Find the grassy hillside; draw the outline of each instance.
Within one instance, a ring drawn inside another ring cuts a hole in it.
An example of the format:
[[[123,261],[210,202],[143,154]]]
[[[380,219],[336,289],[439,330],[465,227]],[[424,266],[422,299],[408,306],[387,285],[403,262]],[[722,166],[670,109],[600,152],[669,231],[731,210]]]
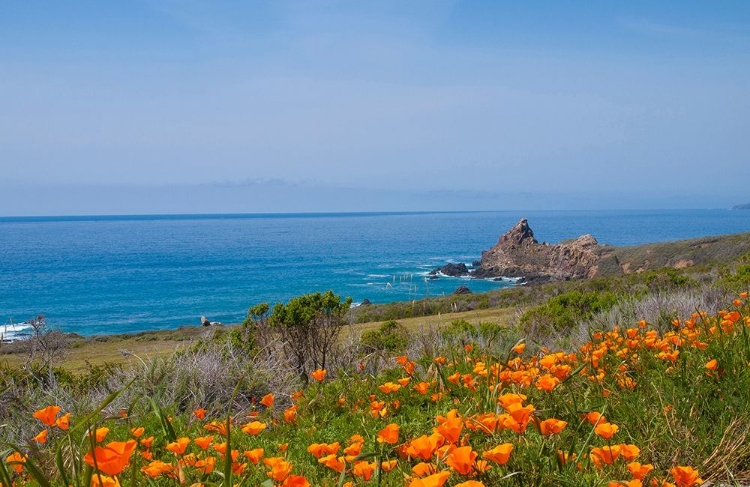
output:
[[[721,262],[731,262],[750,251],[750,233],[712,237],[708,237],[671,242],[651,244],[627,247],[614,247],[604,250],[599,267],[599,275],[603,277],[647,271],[665,267],[680,268],[699,266]]]

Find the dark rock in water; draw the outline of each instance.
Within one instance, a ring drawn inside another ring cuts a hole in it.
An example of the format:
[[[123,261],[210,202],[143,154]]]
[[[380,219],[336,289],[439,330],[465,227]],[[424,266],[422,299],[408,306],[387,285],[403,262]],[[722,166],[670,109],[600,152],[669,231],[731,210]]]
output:
[[[372,304],[370,300],[366,298],[362,301],[362,302],[360,306],[368,306]]]
[[[211,326],[212,323],[204,316],[201,316],[200,320],[202,326]]]
[[[463,285],[459,287],[451,294],[456,295],[463,295],[472,294],[472,292],[467,286]]]
[[[732,207],[731,209],[734,210],[750,210],[750,204],[740,204],[742,205],[737,205]]]
[[[476,260],[472,262],[472,266],[475,267],[479,267],[481,265],[481,261]]]
[[[438,280],[439,278],[439,276],[437,274],[438,271],[436,270],[434,274],[431,273],[428,279],[431,280]]]
[[[441,268],[431,271],[429,275],[436,275],[438,272],[450,277],[459,277],[469,275],[469,271],[467,267],[464,263],[448,263]]]

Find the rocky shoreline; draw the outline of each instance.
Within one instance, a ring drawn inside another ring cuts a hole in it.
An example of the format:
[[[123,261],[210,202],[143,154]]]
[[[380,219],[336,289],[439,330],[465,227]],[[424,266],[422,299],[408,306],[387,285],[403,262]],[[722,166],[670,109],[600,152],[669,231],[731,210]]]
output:
[[[750,233],[738,234],[642,245],[630,247],[617,247],[599,244],[595,237],[589,234],[555,244],[541,243],[537,240],[526,218],[522,218],[515,226],[501,236],[495,246],[482,252],[481,259],[468,266],[462,263],[449,263],[430,272],[431,279],[439,276],[456,277],[470,276],[479,279],[515,279],[518,284],[527,284],[614,276],[643,272],[664,267],[678,269],[739,256],[750,252]]]

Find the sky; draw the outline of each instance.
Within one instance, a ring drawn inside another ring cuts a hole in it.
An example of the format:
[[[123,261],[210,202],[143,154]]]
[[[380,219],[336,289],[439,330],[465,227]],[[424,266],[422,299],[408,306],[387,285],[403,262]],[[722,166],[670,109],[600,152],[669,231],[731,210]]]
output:
[[[262,1],[136,0],[125,2],[8,0],[0,12],[0,215],[341,211],[676,208],[722,208],[750,201],[750,1],[567,1]]]

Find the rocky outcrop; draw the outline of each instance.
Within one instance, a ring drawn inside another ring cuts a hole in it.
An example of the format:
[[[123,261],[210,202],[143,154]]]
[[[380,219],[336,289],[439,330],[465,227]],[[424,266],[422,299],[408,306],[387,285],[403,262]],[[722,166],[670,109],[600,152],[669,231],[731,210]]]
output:
[[[440,268],[435,269],[430,271],[429,275],[434,276],[441,274],[450,277],[458,277],[465,276],[469,275],[469,271],[467,267],[464,263],[449,263]]]
[[[463,295],[472,294],[472,292],[467,286],[463,285],[457,288],[452,294],[455,295]]]
[[[503,277],[523,277],[527,282],[536,281],[577,279],[594,277],[598,270],[597,266],[601,255],[601,247],[592,235],[584,235],[574,240],[552,245],[538,242],[525,217],[509,231],[501,236],[497,244],[491,250],[483,252],[479,267],[473,272],[473,276],[482,278]]]

